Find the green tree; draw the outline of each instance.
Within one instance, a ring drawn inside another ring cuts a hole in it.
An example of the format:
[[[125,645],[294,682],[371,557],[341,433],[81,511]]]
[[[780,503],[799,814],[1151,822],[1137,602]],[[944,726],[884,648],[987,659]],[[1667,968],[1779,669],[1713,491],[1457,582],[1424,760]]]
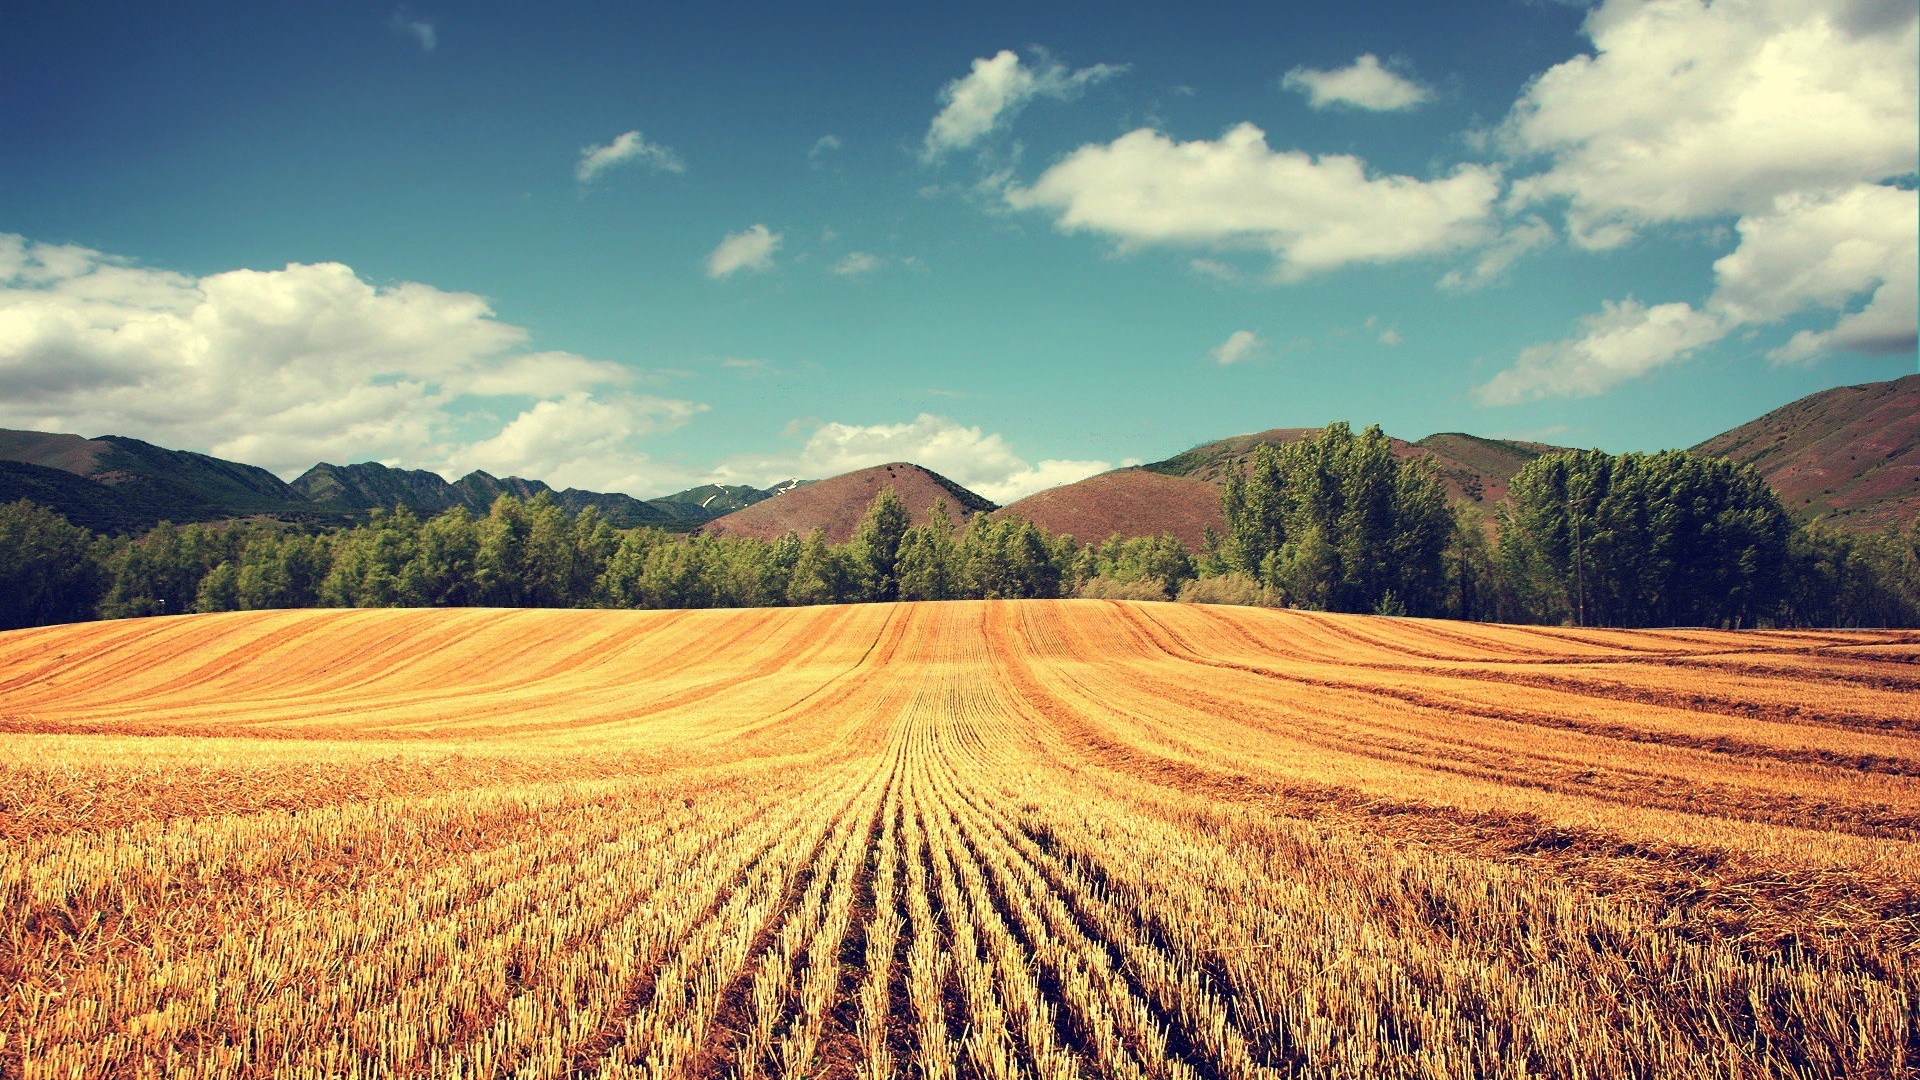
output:
[[[1815,524],[1795,531],[1789,542],[1781,622],[1790,625],[1836,627],[1892,627],[1920,625],[1920,578],[1913,573],[1920,560],[1920,520],[1907,530],[1890,528],[1876,534],[1850,534]]]
[[[646,569],[654,549],[674,542],[661,530],[649,528],[629,530],[621,535],[595,586],[595,601],[604,606],[620,608],[642,608],[654,606],[646,590],[645,581]]]
[[[1498,621],[1507,605],[1489,536],[1489,527],[1483,515],[1473,509],[1461,508],[1456,511],[1452,540],[1446,551],[1447,594],[1444,611],[1446,617],[1465,620]]]
[[[239,569],[233,561],[223,561],[202,577],[198,586],[194,610],[202,613],[240,610],[239,583]]]
[[[412,601],[424,606],[467,606],[478,601],[477,572],[481,540],[478,522],[467,508],[455,506],[420,525],[410,558],[400,572],[402,593]]]
[[[107,570],[102,564],[94,537],[87,529],[71,525],[61,514],[23,500],[0,506],[0,630],[90,619],[107,585]]]
[[[248,539],[241,553],[234,588],[236,607],[245,610],[310,607],[319,605],[320,587],[331,570],[331,550],[324,538],[299,533],[279,534],[264,530]]]
[[[641,580],[641,590],[650,608],[708,608],[716,606],[714,583],[707,564],[709,546],[695,538],[684,542],[670,542],[657,546],[650,552]]]
[[[815,526],[803,541],[788,584],[787,601],[795,606],[833,603],[839,600],[849,578],[843,562],[826,542],[823,531]]]
[[[1180,542],[1169,535],[1122,538],[1116,533],[1096,547],[1091,545],[1078,549],[1072,558],[1073,568],[1062,580],[1063,592],[1076,593],[1090,581],[1096,580],[1117,585],[1158,585],[1167,596],[1177,595],[1181,587],[1196,576],[1195,562]]]
[[[953,524],[945,500],[934,503],[927,523],[909,528],[901,541],[896,568],[899,600],[943,600],[957,598],[960,589]]]
[[[414,561],[421,524],[412,510],[402,505],[392,511],[374,510],[366,524],[335,535],[328,574],[320,585],[319,598],[324,606],[369,608],[421,606],[425,600],[408,589],[418,578],[407,574],[408,566]]]
[[[1512,480],[1502,523],[1498,563],[1526,613],[1544,620],[1609,625],[1756,625],[1775,616],[1781,607],[1791,525],[1777,497],[1753,468],[1678,451],[1612,456],[1597,450],[1549,454],[1526,465]]]
[[[899,588],[896,567],[902,542],[911,524],[911,516],[906,504],[889,484],[882,488],[873,500],[853,536],[851,554],[857,562],[874,600],[887,601],[899,599]]]
[[[1059,585],[1068,568],[1058,565],[1045,536],[1028,520],[1013,518],[995,520],[984,514],[976,514],[962,533],[955,553],[961,569],[959,576],[963,594],[977,599],[1059,597]]]
[[[1348,424],[1336,423],[1285,447],[1259,445],[1243,470],[1228,472],[1221,499],[1229,534],[1200,561],[1206,569],[1243,573],[1280,588],[1293,605],[1343,611],[1405,610],[1415,614],[1438,614],[1444,610],[1448,593],[1445,554],[1453,539],[1454,523],[1437,470],[1425,459],[1403,460],[1394,454],[1391,442],[1376,425],[1355,436]]]
[[[182,528],[163,521],[142,537],[116,549],[107,566],[111,582],[97,609],[103,617],[115,618],[188,613],[196,608],[201,580],[220,563],[236,556],[242,533],[233,528],[195,524]]]

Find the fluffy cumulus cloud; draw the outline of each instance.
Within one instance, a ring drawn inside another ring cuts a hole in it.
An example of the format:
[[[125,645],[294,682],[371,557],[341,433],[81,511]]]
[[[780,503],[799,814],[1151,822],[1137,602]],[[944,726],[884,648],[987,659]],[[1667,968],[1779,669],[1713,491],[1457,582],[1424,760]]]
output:
[[[1210,351],[1209,355],[1220,365],[1226,366],[1257,357],[1267,344],[1252,331],[1243,329],[1235,331],[1224,341]]]
[[[491,437],[457,449],[449,459],[457,472],[479,469],[499,475],[515,474],[541,478],[562,478],[555,484],[597,490],[630,491],[652,489],[661,478],[659,469],[632,447],[640,439],[684,424],[705,407],[691,402],[630,394],[594,394],[579,390],[559,398],[535,402]]]
[[[1843,312],[1830,330],[1801,332],[1772,354],[1775,360],[1803,360],[1831,351],[1890,353],[1915,351],[1920,287],[1920,197],[1913,191],[1882,185],[1862,184],[1821,197],[1783,196],[1769,213],[1744,217],[1737,225],[1741,240],[1736,250],[1715,263],[1716,289],[1708,306],[1734,325],[1774,322],[1807,310],[1838,310]],[[1849,310],[1859,297],[1867,297],[1862,308]]]
[[[1042,54],[1034,64],[1024,64],[1015,52],[1004,49],[991,58],[975,58],[968,74],[947,84],[940,93],[942,107],[933,120],[923,141],[922,158],[931,161],[945,154],[973,146],[998,127],[1010,121],[1027,103],[1040,96],[1069,101],[1092,85],[1126,71],[1125,65],[1098,64],[1074,71]]]
[[[1432,90],[1387,68],[1373,53],[1360,55],[1350,66],[1331,70],[1319,70],[1297,67],[1287,72],[1282,81],[1283,88],[1304,94],[1313,109],[1324,109],[1343,106],[1371,111],[1408,111],[1433,99]]]
[[[1491,219],[1501,186],[1499,172],[1486,166],[1465,165],[1436,180],[1372,174],[1358,157],[1271,150],[1261,129],[1244,122],[1217,139],[1179,142],[1150,129],[1135,130],[1106,145],[1085,145],[1043,173],[1029,188],[1011,187],[1004,196],[1013,209],[1050,211],[1061,231],[1091,231],[1113,237],[1123,249],[1151,245],[1171,245],[1266,249],[1274,258],[1276,278],[1290,281],[1350,264],[1392,262],[1480,243],[1492,234]]]
[[[497,320],[484,298],[416,283],[375,286],[341,263],[293,264],[277,271],[238,270],[198,277],[150,268],[84,248],[38,244],[0,233],[0,426],[135,437],[255,463],[289,476],[322,459],[341,463],[373,460],[446,472],[483,459],[490,470],[580,486],[618,474],[636,491],[650,487],[630,463],[645,461],[634,440],[683,422],[702,406],[637,392],[632,368],[569,353],[531,350],[525,329]],[[601,461],[626,460],[627,468],[557,457],[534,436],[556,413],[591,418]]]
[[[727,235],[707,258],[707,273],[710,278],[721,279],[741,271],[764,272],[774,267],[774,254],[782,244],[783,234],[771,231],[765,224],[754,224],[747,229]]]
[[[656,171],[683,173],[686,165],[674,150],[657,143],[649,142],[637,129],[617,135],[610,143],[589,145],[581,149],[575,169],[576,179],[583,184],[591,183],[609,170],[628,164],[643,164]]]
[[[1888,180],[1920,170],[1920,13],[1910,4],[1873,0],[1607,0],[1586,19],[1595,52],[1554,67],[1529,85],[1501,133],[1511,151],[1543,160],[1544,170],[1513,184],[1513,205],[1564,201],[1570,237],[1586,247],[1614,247],[1653,225],[1735,217],[1736,249],[1714,263],[1714,291],[1702,303],[1608,304],[1566,341],[1532,348],[1477,393],[1487,403],[1593,393],[1676,361],[1728,335],[1811,315],[1832,319],[1823,329],[1802,329],[1767,355],[1776,362],[1804,361],[1835,352],[1912,353],[1919,333],[1920,195]]]
[[[1580,397],[1597,394],[1617,383],[1646,373],[1720,339],[1725,334],[1720,320],[1685,303],[1669,303],[1648,307],[1630,298],[1621,302],[1605,301],[1601,313],[1584,318],[1577,334],[1561,342],[1531,346],[1523,350],[1515,366],[1501,373],[1475,391],[1482,404],[1503,405],[1548,396]]]
[[[1920,202],[1913,191],[1864,183],[1824,197],[1783,196],[1770,213],[1739,220],[1740,245],[1715,263],[1715,290],[1701,309],[1683,301],[1647,307],[1630,300],[1605,304],[1602,312],[1583,321],[1580,334],[1565,341],[1524,349],[1516,366],[1477,389],[1482,403],[1505,404],[1546,396],[1585,396],[1675,362],[1742,329],[1772,324],[1811,311],[1840,312],[1830,329],[1800,331],[1768,355],[1777,362],[1805,361],[1829,352],[1912,353],[1916,347],[1920,300]]]
[[[763,486],[790,477],[825,477],[893,461],[907,461],[927,467],[1001,504],[1008,503],[1040,490],[1079,480],[1114,467],[1107,461],[1049,459],[1031,463],[1014,452],[1002,436],[940,416],[922,413],[909,423],[862,425],[831,422],[818,425],[797,453],[777,457],[732,460],[715,473],[719,482],[745,482]]]
[[[1518,200],[1566,199],[1573,236],[1595,246],[1617,245],[1643,224],[1727,213],[1765,213],[1783,195],[1836,188],[1913,172],[1920,146],[1920,24],[1913,5],[1886,0],[1607,0],[1588,15],[1584,28],[1596,50],[1556,66],[1534,80],[1515,106],[1502,134],[1510,152],[1543,158],[1546,170],[1514,184]]]

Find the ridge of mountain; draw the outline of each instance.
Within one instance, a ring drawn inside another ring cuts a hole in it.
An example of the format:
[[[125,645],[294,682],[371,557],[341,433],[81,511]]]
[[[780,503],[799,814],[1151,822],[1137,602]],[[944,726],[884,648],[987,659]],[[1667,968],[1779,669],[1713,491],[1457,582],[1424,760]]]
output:
[[[1920,512],[1920,373],[1888,381],[1837,387],[1808,395],[1694,446],[1693,451],[1731,459],[1757,468],[1797,518],[1852,529],[1873,529],[1912,522]]]
[[[224,511],[189,488],[163,480],[140,478],[110,485],[61,468],[14,460],[0,460],[0,504],[25,499],[58,512],[72,523],[105,534],[123,534],[143,531],[165,520],[184,522],[215,520],[226,515]]]
[[[88,439],[76,435],[0,429],[0,458],[57,469],[111,486],[142,480],[164,480],[195,492],[212,504],[248,510],[275,510],[307,501],[287,484],[263,468],[187,451],[170,450],[141,440],[111,435]]]
[[[117,533],[139,531],[165,520],[185,523],[256,514],[327,518],[268,470],[192,452],[171,450],[138,440],[114,435],[89,439],[70,434],[0,429],[0,498],[0,502],[29,498],[97,531]]]
[[[939,474],[901,461],[816,481],[788,480],[767,489],[713,483],[645,501],[624,494],[553,488],[543,482],[474,471],[451,483],[436,473],[366,462],[354,465],[318,464],[289,484],[263,468],[128,438],[0,429],[0,503],[29,498],[99,532],[134,532],[164,520],[188,522],[257,515],[320,523],[349,522],[375,508],[405,505],[427,514],[462,506],[482,515],[502,493],[529,499],[545,491],[572,513],[592,506],[617,527],[643,525],[721,535],[773,536],[820,527],[835,541],[848,538],[879,488],[893,483],[921,522],[935,501],[947,501],[957,523],[975,511],[1024,516],[1050,530],[1097,542],[1109,535],[1173,535],[1195,548],[1208,525],[1221,530],[1217,486],[1227,470],[1240,467],[1260,445],[1297,443],[1317,428],[1279,428],[1206,442],[1162,461],[1113,471],[1036,493],[1003,508]],[[1837,387],[1801,398],[1694,446],[1695,452],[1729,458],[1758,468],[1795,516],[1857,531],[1903,524],[1920,515],[1920,373],[1884,382]],[[1413,442],[1391,439],[1395,455],[1433,461],[1454,504],[1487,512],[1504,498],[1512,475],[1536,457],[1564,447],[1444,431]]]
[[[0,502],[28,498],[98,532],[137,532],[165,520],[186,523],[256,515],[341,524],[374,509],[403,506],[431,515],[459,505],[483,515],[502,493],[528,499],[544,491],[573,514],[591,506],[615,527],[652,526],[681,531],[774,493],[744,486],[726,488],[726,504],[708,509],[682,493],[647,502],[625,494],[554,488],[543,482],[474,471],[451,483],[432,471],[401,469],[374,462],[343,465],[320,462],[288,484],[263,468],[192,452],[171,450],[132,438],[0,429]],[[793,479],[780,486],[784,489],[806,483]]]
[[[669,513],[695,521],[706,521],[728,514],[810,482],[791,478],[765,490],[745,485],[706,484],[648,501]]]
[[[317,505],[360,511],[404,505],[419,512],[438,513],[458,506],[483,516],[501,494],[527,499],[547,491],[560,506],[575,514],[591,506],[615,527],[672,526],[683,519],[683,515],[621,493],[601,493],[572,488],[558,490],[543,482],[515,477],[501,478],[477,469],[451,483],[432,471],[400,469],[373,462],[341,466],[322,462],[295,479],[291,486]]]

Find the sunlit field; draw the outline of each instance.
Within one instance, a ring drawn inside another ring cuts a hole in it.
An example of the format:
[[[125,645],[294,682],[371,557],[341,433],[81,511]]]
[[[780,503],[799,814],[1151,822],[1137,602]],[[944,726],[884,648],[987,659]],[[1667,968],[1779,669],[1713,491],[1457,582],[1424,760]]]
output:
[[[688,612],[482,610],[258,612],[83,624],[0,634],[0,1077],[586,1077],[1240,1080],[1259,1077],[1898,1076],[1920,1067],[1920,633],[1546,630],[1128,601],[995,601]]]

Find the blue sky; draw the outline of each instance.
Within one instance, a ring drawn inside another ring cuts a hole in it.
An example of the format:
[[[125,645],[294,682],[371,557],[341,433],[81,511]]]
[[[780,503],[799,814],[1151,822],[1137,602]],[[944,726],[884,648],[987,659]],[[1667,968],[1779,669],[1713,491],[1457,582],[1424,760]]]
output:
[[[1887,0],[1609,0],[1604,4],[1082,6],[331,4],[49,5],[11,15],[0,55],[0,425],[142,437],[296,472],[315,461],[379,460],[456,475],[469,467],[650,496],[713,479],[761,484],[905,457],[1002,499],[1231,433],[1348,419],[1412,439],[1446,429],[1622,450],[1685,446],[1813,390],[1914,372],[1917,131],[1920,127],[1915,9]]]

